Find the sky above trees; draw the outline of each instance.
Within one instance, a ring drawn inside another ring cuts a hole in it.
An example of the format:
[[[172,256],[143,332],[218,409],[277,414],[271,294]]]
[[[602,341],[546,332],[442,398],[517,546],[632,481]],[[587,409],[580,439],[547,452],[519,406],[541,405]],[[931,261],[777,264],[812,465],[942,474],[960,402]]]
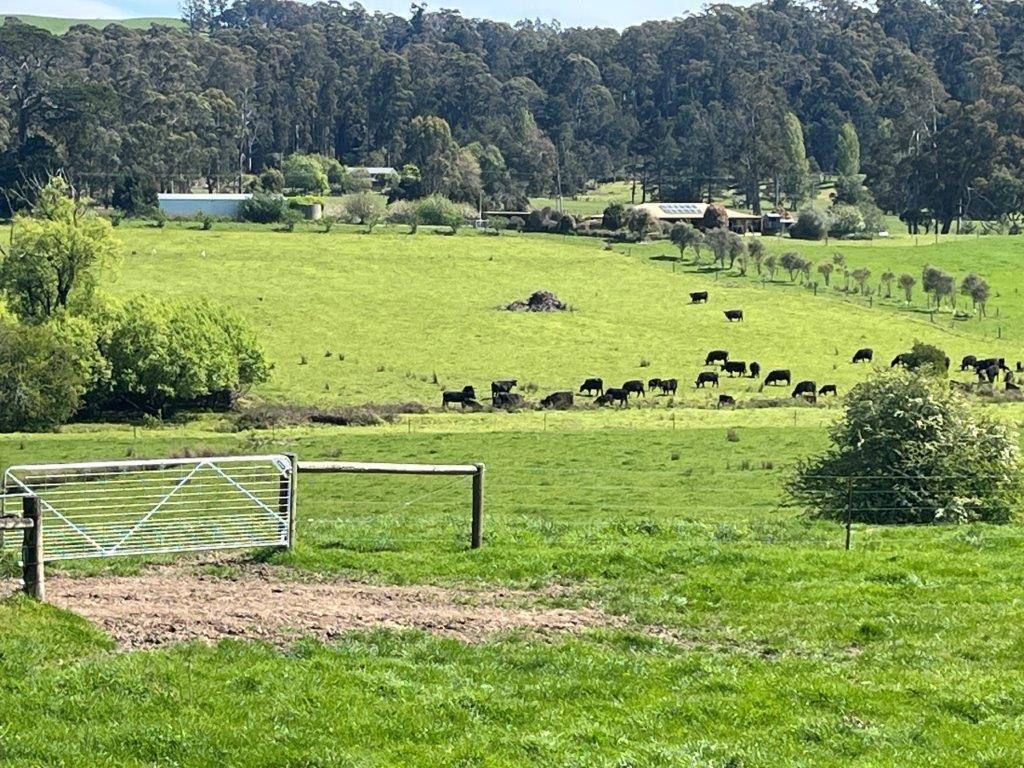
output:
[[[604,26],[622,28],[651,19],[668,19],[698,10],[702,4],[701,0],[654,0],[641,4],[622,3],[617,0],[578,0],[556,6],[537,0],[520,0],[514,3],[506,3],[493,0],[447,0],[426,4],[431,8],[456,8],[466,16],[512,22],[525,18],[555,19],[567,26]],[[0,0],[0,14],[28,14],[80,18],[119,18],[161,16],[177,17],[179,13],[179,0]],[[390,12],[408,16],[410,2],[406,0],[364,0],[363,5],[370,11]]]

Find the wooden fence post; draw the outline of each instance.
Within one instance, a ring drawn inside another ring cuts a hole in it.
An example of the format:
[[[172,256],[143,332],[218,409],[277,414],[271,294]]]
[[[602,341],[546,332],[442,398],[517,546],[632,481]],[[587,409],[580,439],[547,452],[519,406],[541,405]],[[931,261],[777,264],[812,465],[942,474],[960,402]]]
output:
[[[32,527],[24,529],[24,535],[22,551],[24,591],[31,597],[41,601],[45,600],[45,583],[43,559],[43,535],[40,500],[35,496],[25,496],[22,501],[23,507],[23,516],[32,522]]]
[[[285,453],[290,463],[290,469],[287,476],[282,475],[280,482],[279,503],[279,511],[286,516],[288,523],[288,542],[287,546],[289,550],[294,548],[296,529],[296,501],[298,477],[298,465],[296,453]]]
[[[482,546],[483,527],[484,480],[485,468],[484,464],[476,464],[477,471],[472,477],[472,516],[471,539],[471,549],[477,549]]]
[[[852,510],[852,498],[853,494],[852,485],[853,483],[852,478],[847,478],[847,499],[845,519],[845,550],[849,552],[851,545],[852,521],[853,508]]]

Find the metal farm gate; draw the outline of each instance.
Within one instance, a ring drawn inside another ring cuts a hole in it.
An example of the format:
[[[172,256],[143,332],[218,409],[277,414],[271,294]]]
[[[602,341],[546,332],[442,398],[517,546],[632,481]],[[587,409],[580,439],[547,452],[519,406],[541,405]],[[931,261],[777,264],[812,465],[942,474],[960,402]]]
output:
[[[44,535],[43,557],[45,561],[242,548],[291,546],[294,536],[296,464],[294,455],[270,455],[74,463],[13,466],[4,473],[3,489],[7,494],[33,497],[38,500]],[[0,515],[21,511],[0,509]]]

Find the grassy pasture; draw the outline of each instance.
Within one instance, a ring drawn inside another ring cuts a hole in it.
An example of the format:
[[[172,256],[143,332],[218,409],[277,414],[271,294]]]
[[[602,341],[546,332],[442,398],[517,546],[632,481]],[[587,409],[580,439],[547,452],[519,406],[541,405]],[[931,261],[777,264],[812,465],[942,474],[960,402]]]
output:
[[[110,24],[132,28],[145,29],[155,25],[160,25],[172,27],[184,27],[184,23],[178,18],[164,17],[143,17],[120,19],[81,19],[22,14],[12,14],[23,23],[42,28],[54,34],[61,35],[73,26],[82,24],[99,28],[104,28]]]
[[[272,380],[255,394],[272,401],[311,404],[410,401],[439,405],[441,389],[472,383],[485,390],[493,378],[513,377],[537,387],[537,394],[577,387],[582,378],[597,375],[614,384],[630,378],[677,377],[683,383],[677,401],[694,406],[713,403],[718,393],[691,387],[709,349],[727,348],[735,359],[760,361],[762,369],[791,368],[795,377],[836,383],[843,391],[868,374],[869,367],[849,364],[857,347],[874,346],[882,365],[918,338],[940,344],[954,359],[971,352],[995,350],[1012,359],[1024,358],[1024,339],[1011,320],[1020,310],[1011,264],[1018,244],[1013,239],[981,242],[993,247],[991,281],[1004,294],[991,302],[990,313],[998,304],[1005,339],[996,343],[996,320],[930,323],[927,315],[881,301],[870,309],[864,299],[850,300],[835,291],[821,291],[817,297],[780,276],[776,284],[712,274],[658,259],[673,252],[667,242],[606,251],[593,239],[505,234],[495,237],[466,232],[454,237],[423,230],[415,236],[386,229],[368,236],[347,228],[289,233],[225,226],[204,232],[188,225],[169,225],[164,229],[123,226],[117,231],[125,246],[125,260],[106,285],[117,295],[149,292],[180,297],[205,296],[237,308],[256,325],[276,367]],[[960,243],[940,245],[950,259],[936,259],[928,249],[857,243],[843,246],[851,263],[893,263],[920,272],[915,263],[932,260],[951,269],[972,259],[957,252]],[[576,311],[554,314],[509,313],[496,308],[539,289],[553,290]],[[758,394],[755,381],[724,377],[721,390],[745,400]],[[690,290],[710,290],[708,305],[689,305]],[[722,311],[741,307],[747,315],[743,323],[727,323]],[[823,257],[832,255],[825,245],[795,245]],[[795,247],[788,241],[770,247]]]
[[[283,650],[237,640],[125,654],[79,617],[15,598],[0,602],[0,765],[359,766],[764,766],[1019,765],[1024,694],[1019,525],[892,528],[857,526],[847,553],[839,525],[810,519],[785,503],[781,484],[797,459],[822,447],[837,407],[706,409],[708,395],[685,392],[672,408],[635,407],[622,411],[421,414],[379,427],[285,429],[237,433],[218,415],[156,428],[76,423],[54,434],[0,436],[0,463],[294,450],[303,458],[484,462],[488,465],[484,549],[468,550],[469,480],[320,476],[301,479],[297,549],[289,553],[259,553],[196,568],[223,577],[254,561],[299,578],[342,577],[377,583],[537,589],[538,600],[567,607],[598,605],[624,625],[570,636],[509,634],[473,646],[416,632],[351,633],[327,645],[304,640]],[[126,257],[104,284],[115,295],[204,296],[231,305],[254,321],[276,365],[273,380],[254,395],[276,402],[333,404],[419,400],[435,406],[441,386],[514,375],[545,390],[574,386],[586,374],[614,380],[672,375],[690,382],[712,346],[847,388],[869,372],[847,362],[857,346],[874,346],[883,364],[917,337],[939,343],[953,356],[985,350],[1024,358],[1014,266],[1020,247],[1014,238],[943,238],[937,248],[907,238],[840,245],[850,265],[917,273],[927,260],[958,274],[976,268],[994,285],[1004,339],[996,341],[996,320],[931,323],[926,314],[838,293],[710,273],[660,258],[674,253],[668,243],[603,250],[594,240],[548,236],[358,233],[350,227],[290,233],[218,223],[211,232],[173,223],[162,229],[121,225]],[[541,316],[498,312],[495,307],[541,288],[554,290],[577,311]],[[131,559],[67,565],[71,574],[133,572],[141,561]],[[771,241],[769,247],[830,259],[834,245]],[[747,379],[722,385],[749,407],[758,396]],[[689,306],[688,290],[711,290],[710,305]],[[726,324],[722,308],[745,309],[744,324]],[[1019,423],[1022,410],[1008,404],[992,410]],[[15,553],[6,549],[0,565],[12,572]]]
[[[507,635],[473,647],[412,632],[353,633],[328,646],[302,641],[284,653],[256,644],[225,641],[212,648],[189,644],[154,653],[110,654],[110,641],[71,615],[13,600],[0,604],[0,755],[5,765],[71,764],[286,765],[892,765],[1015,765],[1024,682],[1019,637],[1020,529],[979,526],[906,530],[857,528],[852,552],[842,551],[841,529],[780,505],[779,482],[797,456],[822,444],[819,425],[786,423],[785,412],[770,411],[774,424],[747,427],[741,410],[687,427],[581,429],[524,420],[517,431],[479,432],[455,417],[403,429],[308,429],[277,432],[260,450],[291,449],[306,457],[485,460],[489,469],[485,548],[473,553],[466,548],[467,484],[440,487],[427,480],[320,477],[302,481],[298,549],[270,556],[270,564],[385,583],[561,587],[558,605],[597,604],[626,620],[624,629],[594,630],[578,638]],[[252,451],[254,435],[230,435],[196,425],[147,430],[78,427],[59,435],[16,436],[1,453],[3,463],[65,456],[164,455],[184,447]],[[72,568],[132,570],[133,560]],[[220,564],[210,572],[230,575],[233,566]],[[739,441],[725,439],[731,425]]]

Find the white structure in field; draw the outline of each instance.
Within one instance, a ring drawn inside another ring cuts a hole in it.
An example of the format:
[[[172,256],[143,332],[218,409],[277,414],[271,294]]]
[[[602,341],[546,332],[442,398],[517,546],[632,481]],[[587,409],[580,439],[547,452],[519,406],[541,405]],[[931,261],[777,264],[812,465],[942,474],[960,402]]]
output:
[[[170,218],[191,218],[203,213],[212,217],[221,218],[238,218],[241,204],[252,196],[251,194],[220,193],[210,194],[194,194],[162,193],[157,195],[159,208]]]

